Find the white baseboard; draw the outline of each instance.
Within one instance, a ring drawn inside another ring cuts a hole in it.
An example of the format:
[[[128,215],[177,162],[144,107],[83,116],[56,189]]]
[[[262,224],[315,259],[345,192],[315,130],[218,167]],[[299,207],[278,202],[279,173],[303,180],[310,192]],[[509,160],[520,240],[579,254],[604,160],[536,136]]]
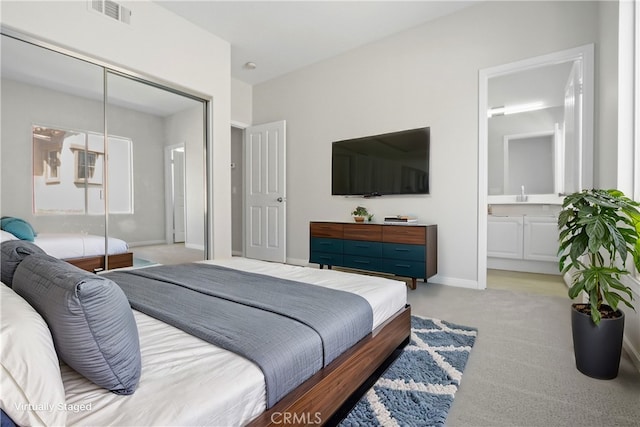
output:
[[[623,350],[627,352],[632,362],[640,373],[640,349],[635,348],[626,335],[623,340]]]
[[[307,259],[287,258],[285,262],[288,264],[309,267],[313,265],[311,263],[310,265]]]
[[[478,289],[478,281],[476,280],[463,279],[451,277],[444,276],[437,274],[428,279],[426,283],[427,285],[431,282],[440,284],[448,286],[459,287],[473,289]]]
[[[490,257],[489,257],[487,259],[487,268],[492,269],[505,270],[546,274],[559,275],[560,273],[557,262],[522,260]]]
[[[194,244],[186,243],[185,241],[185,248],[199,250],[204,251],[204,249],[205,249],[203,244]]]
[[[128,242],[128,247],[144,246],[159,245],[168,243],[164,240],[150,240],[150,241],[130,242]]]

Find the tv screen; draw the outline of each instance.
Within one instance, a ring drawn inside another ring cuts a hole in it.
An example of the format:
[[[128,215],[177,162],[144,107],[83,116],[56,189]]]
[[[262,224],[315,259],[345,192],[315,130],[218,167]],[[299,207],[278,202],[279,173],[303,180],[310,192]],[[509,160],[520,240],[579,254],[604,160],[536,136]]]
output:
[[[398,194],[429,194],[429,165],[430,127],[416,129],[332,142],[332,195],[353,195],[372,196]]]

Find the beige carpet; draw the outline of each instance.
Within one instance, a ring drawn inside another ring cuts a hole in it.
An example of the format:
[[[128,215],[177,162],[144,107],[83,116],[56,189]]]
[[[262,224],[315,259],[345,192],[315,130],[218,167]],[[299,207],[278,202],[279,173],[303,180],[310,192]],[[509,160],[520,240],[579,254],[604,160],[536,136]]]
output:
[[[491,269],[487,271],[487,288],[492,289],[496,289],[520,291],[534,294],[564,297],[567,296],[568,288],[560,275],[555,275],[499,270]]]
[[[474,290],[419,282],[417,291],[407,291],[413,314],[433,317],[477,328],[478,336],[471,353],[446,423],[447,427],[464,426],[589,426],[640,426],[640,373],[627,354],[623,353],[618,378],[611,380],[597,380],[581,374],[575,367],[571,333],[570,309],[571,301],[565,292],[563,296],[546,296],[522,290],[508,290],[498,289]]]
[[[139,246],[131,248],[134,254],[134,259],[137,258],[155,263],[169,265],[204,260],[204,251],[184,247],[184,244],[175,244],[165,245]]]

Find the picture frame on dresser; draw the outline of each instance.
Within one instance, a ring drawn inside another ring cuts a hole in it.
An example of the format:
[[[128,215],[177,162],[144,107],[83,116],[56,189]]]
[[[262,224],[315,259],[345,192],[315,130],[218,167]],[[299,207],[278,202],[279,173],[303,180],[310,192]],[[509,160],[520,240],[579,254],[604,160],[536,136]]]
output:
[[[362,224],[342,222],[312,221],[310,225],[310,251],[309,262],[319,264],[321,270],[325,265],[329,268],[338,267],[382,273],[411,278],[411,289],[417,289],[417,278],[425,280],[437,274],[437,224]]]

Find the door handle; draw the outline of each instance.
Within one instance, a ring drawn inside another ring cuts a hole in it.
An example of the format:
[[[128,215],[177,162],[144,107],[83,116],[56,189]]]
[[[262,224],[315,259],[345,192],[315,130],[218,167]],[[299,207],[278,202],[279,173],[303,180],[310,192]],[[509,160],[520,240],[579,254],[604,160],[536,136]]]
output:
[[[279,197],[276,199],[276,201],[281,203],[285,200],[281,197]]]

